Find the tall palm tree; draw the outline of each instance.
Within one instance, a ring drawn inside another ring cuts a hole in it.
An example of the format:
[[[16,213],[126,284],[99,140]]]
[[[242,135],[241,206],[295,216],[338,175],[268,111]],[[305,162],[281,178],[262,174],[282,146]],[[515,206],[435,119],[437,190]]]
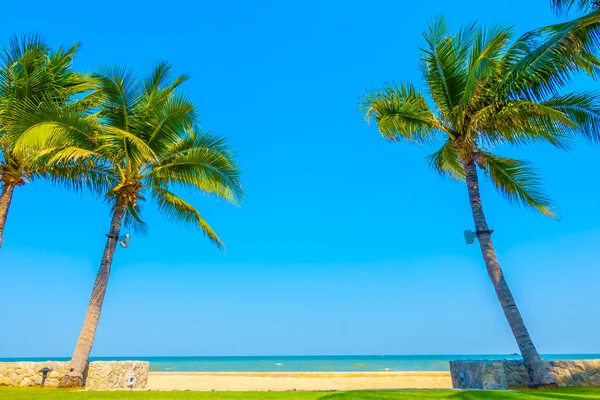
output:
[[[144,230],[146,226],[141,217],[142,205],[149,195],[163,214],[178,222],[201,229],[216,246],[224,250],[223,243],[193,205],[180,198],[176,191],[184,189],[210,194],[236,204],[243,198],[243,191],[239,181],[239,172],[230,149],[225,140],[213,134],[201,132],[196,124],[196,112],[190,101],[176,90],[188,77],[181,76],[171,81],[169,64],[161,63],[155,67],[151,75],[142,81],[127,69],[118,67],[103,68],[95,76],[102,99],[96,115],[97,121],[58,131],[48,132],[49,136],[59,136],[66,132],[70,133],[71,140],[81,148],[93,147],[96,164],[102,167],[102,174],[111,185],[105,196],[106,201],[111,206],[112,214],[104,250],[82,329],[71,360],[69,372],[59,380],[62,387],[83,386],[83,376],[92,346],[106,291],[114,254],[123,224]]]
[[[529,33],[511,43],[513,29],[502,27],[479,28],[475,25],[463,28],[457,34],[450,31],[444,19],[440,18],[431,25],[425,36],[427,46],[421,50],[420,68],[429,98],[411,83],[395,84],[368,93],[361,104],[367,120],[376,122],[381,135],[390,142],[406,141],[419,145],[441,143],[441,147],[428,157],[430,166],[439,173],[465,182],[481,252],[490,278],[507,320],[517,342],[534,387],[555,385],[535,347],[500,267],[492,241],[492,233],[483,211],[479,182],[479,170],[508,201],[521,204],[550,217],[555,217],[550,201],[541,188],[539,177],[527,162],[500,156],[493,151],[499,144],[520,145],[546,143],[563,149],[575,135],[599,138],[600,112],[597,95],[589,92],[558,93],[558,89],[568,81],[573,66],[561,63],[565,56],[564,49],[572,32],[564,32],[563,41],[557,37],[540,44]]]
[[[92,92],[93,84],[89,78],[73,70],[73,60],[79,45],[66,49],[60,48],[55,51],[51,50],[38,35],[12,37],[0,54],[0,180],[1,187],[0,200],[0,248],[2,244],[2,237],[9,209],[15,189],[37,179],[48,178],[70,185],[77,185],[77,166],[68,163],[61,165],[47,162],[38,152],[26,151],[15,152],[20,138],[24,133],[38,125],[46,122],[42,116],[46,110],[59,108],[89,101],[91,97],[83,94]],[[23,110],[27,110],[26,115],[22,114]],[[58,146],[53,149],[58,151]]]

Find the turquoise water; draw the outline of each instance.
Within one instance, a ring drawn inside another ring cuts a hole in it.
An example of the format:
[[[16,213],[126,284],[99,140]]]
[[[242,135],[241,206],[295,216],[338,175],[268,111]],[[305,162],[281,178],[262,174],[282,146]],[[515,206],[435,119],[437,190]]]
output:
[[[91,360],[135,360],[150,361],[150,371],[176,372],[180,371],[213,372],[301,372],[354,371],[449,371],[448,361],[466,359],[520,359],[518,355],[380,355],[378,356],[267,356],[237,357],[105,357],[91,358]],[[600,354],[563,354],[559,355],[542,355],[547,359],[589,359],[600,358]],[[0,359],[0,361],[68,361],[70,358],[53,357],[49,358],[22,358]]]

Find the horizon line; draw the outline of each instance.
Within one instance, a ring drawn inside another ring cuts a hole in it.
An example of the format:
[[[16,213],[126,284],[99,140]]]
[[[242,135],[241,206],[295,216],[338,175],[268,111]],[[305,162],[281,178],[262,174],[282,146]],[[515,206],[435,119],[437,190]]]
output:
[[[289,355],[154,355],[150,356],[146,355],[124,356],[90,356],[90,359],[105,358],[165,358],[169,357],[188,358],[255,358],[266,357],[270,358],[277,357],[399,357],[440,356],[520,356],[522,354],[516,353],[464,353],[408,354],[333,354]],[[0,355],[0,360],[13,359],[38,358],[71,358],[71,356],[31,356],[1,357]],[[576,353],[540,353],[540,355],[600,355],[600,353],[591,352],[587,353],[578,352]]]

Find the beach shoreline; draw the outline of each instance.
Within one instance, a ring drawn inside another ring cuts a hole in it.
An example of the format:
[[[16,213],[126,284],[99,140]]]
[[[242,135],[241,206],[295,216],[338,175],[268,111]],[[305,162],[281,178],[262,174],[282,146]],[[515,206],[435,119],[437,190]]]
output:
[[[154,390],[233,391],[286,391],[290,390],[305,391],[355,390],[390,389],[448,389],[452,388],[450,373],[446,371],[382,371],[372,372],[363,372],[149,372],[147,390]]]

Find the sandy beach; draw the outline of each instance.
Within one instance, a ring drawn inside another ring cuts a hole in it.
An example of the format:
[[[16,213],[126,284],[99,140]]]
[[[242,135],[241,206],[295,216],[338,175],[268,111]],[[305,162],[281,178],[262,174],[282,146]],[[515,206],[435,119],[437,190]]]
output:
[[[154,372],[150,373],[147,386],[148,390],[245,391],[274,391],[297,390],[301,391],[332,390],[389,389],[412,388],[451,388],[450,372],[440,372]]]

